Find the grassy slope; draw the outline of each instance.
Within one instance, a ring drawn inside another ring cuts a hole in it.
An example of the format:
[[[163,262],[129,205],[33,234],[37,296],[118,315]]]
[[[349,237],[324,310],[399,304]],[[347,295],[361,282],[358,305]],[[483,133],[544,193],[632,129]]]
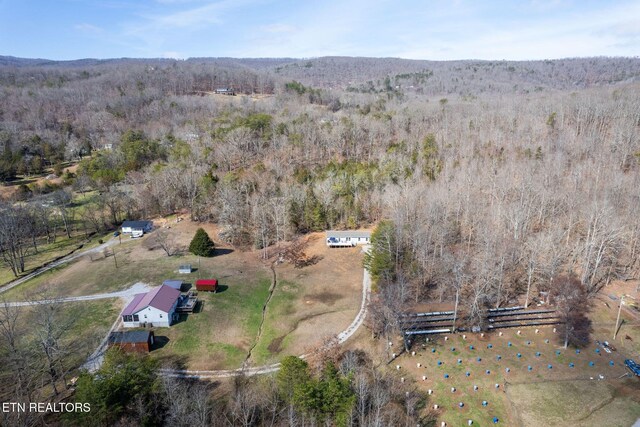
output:
[[[270,285],[270,279],[264,275],[251,282],[230,278],[223,283],[229,288],[217,294],[200,292],[198,296],[203,303],[201,311],[187,316],[185,320],[169,328],[158,329],[156,335],[167,337],[170,341],[164,346],[151,354],[167,362],[173,362],[194,369],[218,369],[237,368],[242,364],[250,347],[256,339],[261,318],[262,307],[267,298]]]
[[[252,356],[254,364],[258,365],[276,362],[281,358],[280,354],[286,347],[287,341],[285,335],[295,328],[297,321],[293,316],[296,311],[294,304],[296,296],[300,291],[300,286],[292,282],[284,281],[280,281],[276,289],[270,302],[266,313],[265,320],[261,337],[254,350]],[[278,351],[273,351],[268,348],[273,342],[282,337],[285,339],[280,343]]]
[[[517,410],[524,425],[529,426],[545,425],[550,426],[630,426],[640,417],[640,404],[625,396],[616,397],[614,387],[606,381],[586,381],[554,382],[514,385],[509,388],[509,396]]]

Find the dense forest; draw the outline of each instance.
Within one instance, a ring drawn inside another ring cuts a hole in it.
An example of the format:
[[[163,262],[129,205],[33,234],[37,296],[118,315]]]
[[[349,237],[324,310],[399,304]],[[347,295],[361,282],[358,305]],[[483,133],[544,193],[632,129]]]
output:
[[[0,179],[9,187],[20,177],[58,170],[71,161],[80,163],[76,172],[64,175],[64,185],[56,189],[27,184],[1,205],[0,246],[6,266],[19,275],[21,253],[56,227],[69,231],[64,214],[70,202],[70,192],[98,191],[97,208],[86,211],[80,220],[87,231],[106,231],[125,219],[188,211],[194,220],[216,222],[223,228],[220,237],[239,247],[268,248],[307,232],[336,228],[376,227],[373,249],[366,261],[377,283],[369,324],[375,334],[388,334],[396,328],[394,317],[411,305],[432,301],[451,301],[459,293],[465,323],[482,324],[482,310],[519,301],[529,303],[543,290],[560,298],[559,285],[580,287],[579,297],[592,295],[612,279],[638,278],[640,234],[640,58],[597,58],[518,62],[463,61],[441,62],[367,58],[259,59],[122,60],[53,62],[2,57],[0,61]],[[213,95],[216,88],[233,88],[238,96]]]

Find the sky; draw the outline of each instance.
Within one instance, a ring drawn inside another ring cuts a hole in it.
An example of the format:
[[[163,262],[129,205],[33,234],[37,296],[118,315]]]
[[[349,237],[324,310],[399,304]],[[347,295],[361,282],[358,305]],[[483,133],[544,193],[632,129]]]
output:
[[[599,56],[621,56],[636,57],[640,55],[640,0],[323,0],[0,0],[0,55],[61,60],[86,58],[161,57],[184,59],[191,57],[271,57],[308,58],[326,56],[360,56],[439,60],[474,59],[517,60]]]

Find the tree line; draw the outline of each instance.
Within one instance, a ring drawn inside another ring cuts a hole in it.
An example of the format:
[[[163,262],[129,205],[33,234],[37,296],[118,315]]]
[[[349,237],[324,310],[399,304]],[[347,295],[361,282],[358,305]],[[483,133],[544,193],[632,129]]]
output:
[[[375,368],[366,354],[360,351],[349,351],[332,355],[330,359],[319,359],[311,363],[293,356],[283,359],[281,368],[277,373],[259,376],[237,376],[230,380],[228,386],[214,382],[161,376],[157,361],[147,356],[128,354],[113,349],[106,353],[104,365],[95,373],[82,373],[77,382],[74,400],[91,404],[91,412],[68,414],[64,419],[68,425],[156,425],[179,426],[202,425],[231,426],[315,426],[319,425],[356,426],[396,425],[401,426],[428,425],[436,420],[434,415],[427,407],[427,397],[413,385],[403,382],[398,377]]]

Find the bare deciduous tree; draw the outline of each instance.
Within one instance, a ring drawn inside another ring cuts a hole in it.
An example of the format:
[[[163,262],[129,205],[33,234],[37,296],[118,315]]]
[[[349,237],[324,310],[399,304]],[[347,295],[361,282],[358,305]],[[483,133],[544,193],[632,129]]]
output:
[[[156,230],[151,238],[151,240],[165,252],[167,256],[171,256],[176,254],[178,248],[174,234],[169,230],[163,229]]]

